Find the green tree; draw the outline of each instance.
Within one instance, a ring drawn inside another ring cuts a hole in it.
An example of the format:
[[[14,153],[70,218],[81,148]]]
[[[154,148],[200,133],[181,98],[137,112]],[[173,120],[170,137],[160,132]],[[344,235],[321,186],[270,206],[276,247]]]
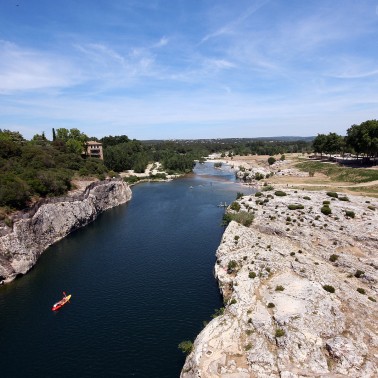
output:
[[[315,153],[320,153],[320,154],[322,158],[322,155],[325,151],[325,147],[327,139],[327,136],[324,134],[318,134],[316,138],[314,140],[312,144],[312,146],[314,150]]]
[[[272,156],[271,155],[268,159],[268,164],[271,165],[275,163],[276,161],[276,159]]]

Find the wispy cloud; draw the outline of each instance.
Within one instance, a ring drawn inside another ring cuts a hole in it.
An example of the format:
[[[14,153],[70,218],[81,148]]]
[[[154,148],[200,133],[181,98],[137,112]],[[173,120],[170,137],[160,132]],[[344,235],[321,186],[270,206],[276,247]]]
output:
[[[271,0],[256,0],[253,5],[248,8],[243,12],[235,19],[229,22],[215,31],[208,34],[203,37],[200,42],[201,44],[209,40],[223,35],[232,34],[240,25],[242,23],[248,18],[259,10],[263,6]]]
[[[0,41],[0,93],[6,94],[15,92],[68,87],[81,79],[74,67],[68,60],[56,55],[42,52],[28,48],[22,48],[12,43],[5,41]]]

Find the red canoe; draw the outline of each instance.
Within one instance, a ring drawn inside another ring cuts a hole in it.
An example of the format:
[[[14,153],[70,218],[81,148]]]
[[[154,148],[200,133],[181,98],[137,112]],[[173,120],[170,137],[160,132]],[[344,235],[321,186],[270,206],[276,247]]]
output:
[[[64,292],[64,297],[58,302],[53,305],[52,310],[53,311],[55,311],[59,309],[63,306],[70,300],[71,296],[71,294],[67,296]]]

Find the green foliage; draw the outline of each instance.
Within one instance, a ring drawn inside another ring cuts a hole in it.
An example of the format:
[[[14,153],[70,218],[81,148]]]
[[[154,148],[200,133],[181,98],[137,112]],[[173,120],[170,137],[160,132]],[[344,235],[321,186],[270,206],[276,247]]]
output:
[[[141,179],[138,176],[132,175],[131,176],[125,177],[122,179],[126,182],[130,184],[133,184],[139,181]]]
[[[304,206],[301,204],[289,204],[288,207],[289,210],[293,210],[304,209]]]
[[[360,270],[357,270],[354,275],[356,278],[359,278],[365,274],[365,272]]]
[[[350,202],[349,198],[346,196],[341,197],[337,198],[341,201],[343,201]]]
[[[274,303],[270,302],[271,303],[268,303],[267,307],[270,308],[274,308],[275,307]]]
[[[235,272],[236,270],[237,272],[238,265],[236,261],[234,260],[230,260],[232,261],[229,261],[227,268],[227,272],[230,274]]]
[[[361,294],[366,295],[366,293],[365,289],[361,288],[357,288],[357,292],[359,292]]]
[[[334,198],[338,198],[338,193],[334,192],[327,192],[326,194],[331,197]]]
[[[368,299],[373,302],[376,302],[376,299],[373,297],[369,296]]]
[[[256,172],[254,177],[255,179],[255,180],[259,181],[263,179],[264,179],[264,175],[262,173],[258,172]]]
[[[312,199],[308,196],[304,196],[303,199],[307,200],[311,200]]]
[[[295,166],[302,171],[308,172],[309,170],[313,170],[324,174],[328,176],[335,181],[347,182],[358,183],[366,182],[378,180],[378,170],[367,169],[357,168],[346,168],[331,164],[324,163],[322,162],[308,161],[300,163]]]
[[[358,154],[364,154],[370,157],[377,157],[378,153],[378,120],[369,120],[364,122],[359,125],[352,125],[347,131],[346,143]]]
[[[186,340],[179,343],[178,347],[185,355],[189,355],[193,349],[193,345],[192,341],[188,340]]]
[[[17,133],[11,134],[0,132],[0,174],[0,206],[9,206],[15,209],[21,209],[27,206],[32,197],[61,196],[71,189],[71,181],[74,175],[81,174],[88,176],[104,177],[107,170],[102,161],[98,159],[83,159],[81,153],[71,153],[64,141],[49,142],[43,135],[38,137],[43,143],[36,143],[37,139],[26,141]]]
[[[284,291],[284,287],[281,285],[277,285],[275,289],[275,291]]]
[[[253,279],[256,278],[256,273],[254,272],[249,272],[249,278]]]
[[[270,191],[274,190],[274,187],[271,185],[264,185],[262,189],[262,191]]]
[[[285,331],[279,328],[277,329],[276,329],[275,333],[275,337],[277,338],[285,336]]]
[[[271,165],[275,163],[276,161],[276,159],[272,156],[271,155],[268,159],[268,164]]]
[[[346,216],[351,218],[355,218],[355,214],[354,212],[349,210],[345,210],[345,214]]]
[[[255,195],[255,197],[259,197],[263,196],[263,193],[259,192],[256,192]]]
[[[329,215],[333,212],[332,211],[328,205],[325,205],[320,209],[323,214],[325,215]]]
[[[224,226],[226,226],[233,220],[247,227],[249,227],[252,223],[254,219],[254,215],[251,213],[247,213],[249,212],[241,211],[243,212],[233,213],[227,213],[223,215],[222,224]]]
[[[241,207],[239,203],[235,201],[231,204],[230,209],[235,211],[238,212],[239,212],[239,211]]]
[[[284,161],[285,160],[285,156],[283,153],[280,158],[281,161]]]
[[[241,192],[237,192],[236,199],[237,200],[243,197],[244,195],[245,194]]]
[[[376,209],[374,206],[370,205],[368,207],[369,210],[375,211]]]
[[[287,196],[287,193],[283,191],[278,190],[277,192],[276,190],[274,194],[277,196]]]
[[[335,288],[333,286],[329,285],[323,285],[323,289],[328,292],[333,293],[335,292]]]
[[[332,254],[329,259],[331,262],[336,262],[338,260],[339,256],[340,255],[334,254]]]
[[[248,343],[245,347],[246,352],[247,351],[249,350],[253,347],[252,343]]]

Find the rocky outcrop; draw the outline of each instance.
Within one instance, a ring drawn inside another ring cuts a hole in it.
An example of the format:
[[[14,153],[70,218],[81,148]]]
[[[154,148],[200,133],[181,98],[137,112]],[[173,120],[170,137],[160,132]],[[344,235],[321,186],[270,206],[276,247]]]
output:
[[[227,226],[217,253],[215,272],[225,303],[224,312],[209,323],[194,342],[193,350],[187,358],[181,374],[181,378],[233,377],[237,378],[258,377],[378,377],[378,254],[378,200],[371,198],[340,195],[290,190],[285,192],[264,192],[260,197],[246,196],[239,200],[241,210],[255,214],[254,223],[248,228],[233,221]]]
[[[85,192],[75,197],[56,198],[49,200],[43,200],[14,222],[12,230],[0,238],[0,283],[8,282],[14,279],[17,275],[26,273],[37,261],[40,255],[52,244],[63,238],[71,232],[92,222],[101,212],[124,203],[131,199],[131,191],[127,184],[122,181],[112,180],[94,183],[87,188]]]

